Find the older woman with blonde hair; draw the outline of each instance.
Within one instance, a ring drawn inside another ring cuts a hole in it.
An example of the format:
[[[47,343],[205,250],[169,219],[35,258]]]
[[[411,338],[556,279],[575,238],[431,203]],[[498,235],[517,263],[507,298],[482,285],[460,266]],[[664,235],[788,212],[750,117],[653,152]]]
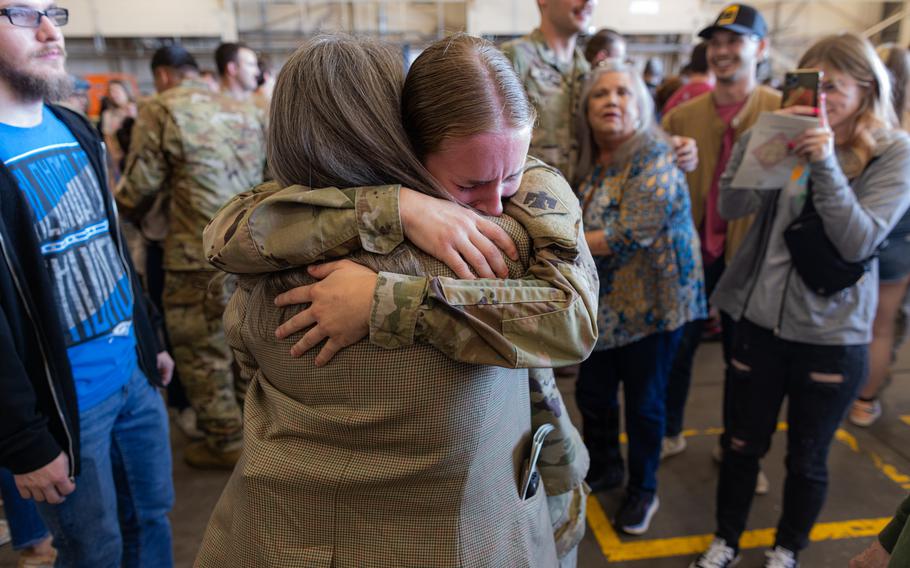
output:
[[[244,453],[213,515],[196,564],[203,566],[285,566],[293,564],[348,566],[555,566],[557,561],[544,492],[522,483],[521,464],[528,454],[531,431],[528,371],[516,368],[582,360],[593,343],[594,268],[580,235],[580,212],[568,186],[554,170],[526,157],[534,113],[507,61],[486,41],[461,35],[430,46],[414,64],[402,91],[403,69],[390,48],[366,39],[327,35],[305,43],[280,72],[273,101],[269,159],[278,181],[239,198],[222,211],[205,232],[212,261],[224,268],[269,272],[312,262],[314,257],[345,255],[348,260],[243,279],[225,315],[226,331],[243,373],[252,378],[246,401]],[[505,262],[507,279],[454,280],[445,264],[402,239],[415,237],[405,201],[418,197],[400,186],[355,187],[397,180],[432,196],[423,216],[439,221],[434,211],[466,203],[487,214],[515,240],[516,254]],[[584,491],[569,494],[577,512],[583,506]],[[280,307],[300,302],[311,304],[304,312]],[[303,335],[286,331],[309,327]],[[465,88],[453,92],[453,79]]]
[[[629,448],[629,476],[625,497],[614,521],[619,529],[630,534],[644,534],[658,506],[657,475],[664,427],[666,383],[682,325],[705,316],[704,287],[698,237],[691,218],[689,195],[684,175],[676,166],[669,140],[653,123],[653,101],[635,69],[619,60],[605,60],[593,70],[582,92],[582,111],[579,116],[582,149],[579,169],[587,172],[580,186],[586,240],[598,266],[600,281],[599,334],[593,355],[581,365],[575,396],[582,414],[583,434],[592,461],[587,480],[595,492],[622,481],[623,467],[615,418],[618,411],[618,387],[622,381]]]
[[[723,454],[716,503],[717,532],[708,550],[692,563],[692,568],[721,568],[734,565],[752,501],[760,458],[768,452],[784,399],[787,399],[787,453],[783,503],[773,548],[766,553],[765,568],[796,568],[798,553],[809,544],[809,534],[824,504],[828,482],[827,457],[832,439],[866,373],[873,316],[876,308],[878,287],[877,249],[910,204],[910,140],[897,126],[888,74],[869,41],[848,33],[823,38],[810,47],[798,63],[800,68],[817,68],[823,72],[821,108],[790,107],[776,112],[818,117],[818,123],[790,142],[791,152],[801,159],[786,185],[775,191],[735,187],[731,185],[748,143],[748,135],[738,142],[720,184],[719,212],[727,220],[755,214],[755,220],[710,300],[737,320],[725,401],[729,425],[722,438]]]

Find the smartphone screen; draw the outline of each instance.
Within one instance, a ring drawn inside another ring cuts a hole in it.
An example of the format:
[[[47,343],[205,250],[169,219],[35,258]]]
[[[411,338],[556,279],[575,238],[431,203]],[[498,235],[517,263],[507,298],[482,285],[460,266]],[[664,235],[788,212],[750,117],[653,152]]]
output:
[[[799,105],[813,107],[819,107],[819,93],[822,76],[822,71],[815,69],[798,69],[786,73],[784,81],[782,101],[782,108]]]

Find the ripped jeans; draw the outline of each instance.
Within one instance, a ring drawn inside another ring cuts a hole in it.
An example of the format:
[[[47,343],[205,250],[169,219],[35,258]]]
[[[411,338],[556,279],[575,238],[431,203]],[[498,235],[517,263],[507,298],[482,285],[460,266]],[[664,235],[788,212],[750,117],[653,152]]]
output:
[[[807,546],[809,534],[824,504],[828,482],[827,458],[832,439],[866,374],[868,355],[867,345],[827,346],[787,341],[774,336],[773,332],[743,319],[736,324],[725,400],[729,430],[722,437],[724,454],[717,491],[717,536],[736,548],[745,526],[752,501],[760,459],[768,452],[783,401],[787,397],[787,433],[786,478],[775,544],[796,552]]]

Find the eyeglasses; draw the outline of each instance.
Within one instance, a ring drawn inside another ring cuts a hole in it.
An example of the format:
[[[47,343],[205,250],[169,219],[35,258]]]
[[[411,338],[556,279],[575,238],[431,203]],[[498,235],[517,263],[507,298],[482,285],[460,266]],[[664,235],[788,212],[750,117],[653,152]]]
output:
[[[22,7],[12,7],[10,8],[0,9],[0,16],[6,16],[12,25],[20,27],[37,28],[40,26],[41,18],[45,17],[57,27],[63,26],[68,23],[68,9],[62,8],[50,8],[44,11]]]

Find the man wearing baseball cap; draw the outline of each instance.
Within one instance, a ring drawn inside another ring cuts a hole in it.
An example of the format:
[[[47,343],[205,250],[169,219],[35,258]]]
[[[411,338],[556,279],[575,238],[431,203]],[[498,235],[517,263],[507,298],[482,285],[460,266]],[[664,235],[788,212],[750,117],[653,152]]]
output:
[[[709,297],[728,260],[734,255],[752,221],[751,217],[727,223],[721,218],[717,209],[719,180],[736,142],[755,122],[761,112],[779,109],[781,97],[778,91],[758,85],[757,72],[758,64],[768,51],[767,26],[760,12],[747,4],[732,4],[724,8],[712,25],[703,29],[698,35],[706,41],[708,65],[716,78],[715,89],[675,108],[663,118],[663,127],[669,134],[696,138],[700,165],[687,175],[694,221],[699,230],[707,291]],[[701,336],[701,322],[691,322],[684,331],[669,382],[667,400],[667,430],[665,435],[663,456],[667,457],[681,452],[686,446],[680,433],[682,426],[682,416],[691,379],[692,361]],[[731,341],[732,321],[728,314],[721,313],[725,362],[729,369],[729,349]],[[758,492],[767,491],[767,480],[760,477]],[[723,567],[730,564],[696,564],[695,566]]]

